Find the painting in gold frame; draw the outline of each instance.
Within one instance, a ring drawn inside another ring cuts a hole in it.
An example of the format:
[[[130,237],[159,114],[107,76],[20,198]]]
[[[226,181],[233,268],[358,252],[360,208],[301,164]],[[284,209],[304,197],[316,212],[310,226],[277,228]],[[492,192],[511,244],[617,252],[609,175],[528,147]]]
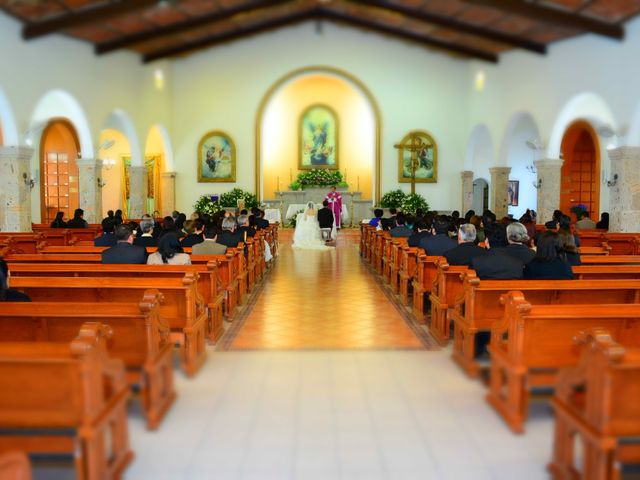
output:
[[[416,153],[418,164],[415,181],[418,183],[437,183],[437,163],[438,159],[437,145],[434,139],[428,132],[420,130],[414,130],[405,135],[400,143],[401,146],[409,146],[411,143],[411,138],[412,134],[416,134],[424,146]],[[402,183],[411,183],[412,179],[411,170],[412,152],[407,148],[402,147],[398,149],[398,181]]]
[[[228,134],[219,130],[215,130],[206,133],[199,142],[198,147],[198,182],[225,182],[232,183],[236,181],[236,148],[234,142]]]
[[[306,108],[302,113],[299,120],[299,169],[303,170],[324,168],[334,170],[339,169],[338,154],[338,138],[339,126],[337,113],[330,107],[324,104],[315,104]]]
[[[147,195],[145,208],[146,212],[152,212],[155,210],[160,210],[161,206],[160,172],[162,168],[162,162],[163,156],[159,154],[145,156],[144,165],[147,171]],[[131,157],[128,155],[122,155],[122,208],[125,218],[128,218],[131,207],[130,202],[130,179]]]

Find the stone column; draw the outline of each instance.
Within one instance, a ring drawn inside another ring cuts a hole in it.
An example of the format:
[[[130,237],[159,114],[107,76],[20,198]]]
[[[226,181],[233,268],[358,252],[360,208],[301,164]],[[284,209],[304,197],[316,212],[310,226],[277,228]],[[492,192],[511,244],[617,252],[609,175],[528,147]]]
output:
[[[608,152],[611,162],[611,172],[609,180],[614,177],[615,185],[610,187],[610,215],[609,232],[640,232],[640,147],[631,147],[623,146],[609,151]]]
[[[462,195],[461,210],[460,212],[463,217],[467,211],[468,211],[472,208],[473,198],[473,175],[474,175],[472,171],[461,171],[461,177]]]
[[[554,210],[559,209],[560,203],[561,177],[562,159],[542,159],[534,161],[537,172],[537,224],[543,224],[552,219]]]
[[[147,181],[147,167],[141,166],[131,166],[129,171],[130,185],[130,199],[129,218],[135,219],[139,219],[146,213],[147,205],[148,188]]]
[[[0,231],[5,232],[32,231],[30,180],[31,180],[30,163],[33,153],[33,149],[28,147],[0,146]]]
[[[89,223],[100,223],[102,219],[102,187],[100,186],[102,181],[102,162],[97,159],[78,159],[77,163],[79,174],[79,205],[84,211],[84,219]]]
[[[162,205],[159,209],[162,216],[170,215],[175,209],[175,184],[176,172],[163,172],[161,175],[162,179],[161,184],[161,190],[162,194],[161,197]]]
[[[508,211],[508,183],[511,167],[493,167],[489,169],[491,177],[491,209],[498,219],[499,219],[507,215]]]

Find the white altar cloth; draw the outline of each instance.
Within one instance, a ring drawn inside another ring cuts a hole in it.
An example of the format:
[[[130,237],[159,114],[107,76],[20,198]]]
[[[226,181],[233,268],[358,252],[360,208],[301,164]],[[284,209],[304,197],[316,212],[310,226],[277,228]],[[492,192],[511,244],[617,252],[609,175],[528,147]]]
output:
[[[281,214],[279,209],[265,209],[265,213],[264,218],[271,223],[282,223]]]
[[[288,208],[285,216],[285,220],[291,220],[296,214],[304,211],[306,207],[306,204],[290,204]],[[342,224],[345,224],[349,222],[349,215],[348,208],[344,204],[342,205],[341,220]],[[316,209],[319,209],[323,207],[322,204],[316,204]]]

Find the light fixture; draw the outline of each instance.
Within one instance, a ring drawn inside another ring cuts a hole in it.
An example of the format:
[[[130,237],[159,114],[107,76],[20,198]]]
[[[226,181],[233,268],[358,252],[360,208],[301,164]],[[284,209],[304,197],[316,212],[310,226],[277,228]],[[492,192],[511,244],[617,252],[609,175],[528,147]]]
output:
[[[614,174],[612,178],[612,179],[607,181],[607,185],[608,187],[612,187],[616,185],[617,183],[618,178],[618,174]]]
[[[540,178],[536,181],[538,182],[532,182],[534,188],[539,189],[542,187],[543,183],[542,179]]]
[[[40,134],[43,131],[47,124],[46,122],[40,121],[42,122],[37,122],[27,128],[23,134],[24,143],[31,148],[34,142],[34,138]]]
[[[525,141],[526,146],[533,152],[532,163],[526,166],[526,170],[533,174],[537,174],[537,169],[534,163],[536,159],[537,153],[543,151],[545,148],[544,144],[537,138],[533,138]]]
[[[107,184],[107,182],[102,180],[102,179],[98,177],[96,181],[97,183],[98,188],[104,188]]]
[[[163,90],[165,82],[164,73],[162,69],[158,68],[154,70],[154,84],[155,88],[159,91]]]
[[[484,90],[486,81],[486,76],[484,71],[480,70],[475,75],[474,83],[476,91],[480,92]]]
[[[111,148],[112,148],[115,143],[116,142],[112,139],[105,139],[102,143],[99,148],[99,150],[107,150]]]
[[[35,184],[36,183],[34,178],[33,177],[29,177],[26,172],[23,172],[22,176],[24,181],[25,186],[29,186],[31,191],[34,188]]]
[[[112,158],[105,158],[107,159],[102,159],[101,161],[103,168],[107,170],[111,170],[115,165],[116,164],[116,160]]]

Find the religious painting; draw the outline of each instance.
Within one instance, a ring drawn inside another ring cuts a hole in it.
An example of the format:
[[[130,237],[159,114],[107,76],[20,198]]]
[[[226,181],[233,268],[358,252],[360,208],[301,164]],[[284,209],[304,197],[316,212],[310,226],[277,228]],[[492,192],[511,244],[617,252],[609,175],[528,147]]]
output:
[[[507,192],[508,198],[508,206],[518,206],[519,198],[519,181],[509,180],[508,183],[508,188]]]
[[[234,142],[229,135],[221,131],[217,130],[206,133],[199,142],[198,149],[198,182],[227,182],[231,183],[236,181],[236,150]]]
[[[415,174],[415,182],[422,183],[437,183],[437,146],[435,141],[431,135],[424,131],[413,131],[408,133],[396,147],[398,150],[398,181],[402,183],[411,183]]]
[[[299,170],[312,169],[317,168],[338,169],[338,118],[336,112],[327,105],[315,104],[304,110],[299,121]]]
[[[161,206],[160,195],[160,174],[162,155],[146,155],[144,161],[144,165],[146,169],[147,177],[147,196],[144,208],[146,212],[152,212]],[[130,194],[130,180],[131,156],[122,156],[123,173],[122,174],[122,208],[125,218],[129,217],[131,207]]]

